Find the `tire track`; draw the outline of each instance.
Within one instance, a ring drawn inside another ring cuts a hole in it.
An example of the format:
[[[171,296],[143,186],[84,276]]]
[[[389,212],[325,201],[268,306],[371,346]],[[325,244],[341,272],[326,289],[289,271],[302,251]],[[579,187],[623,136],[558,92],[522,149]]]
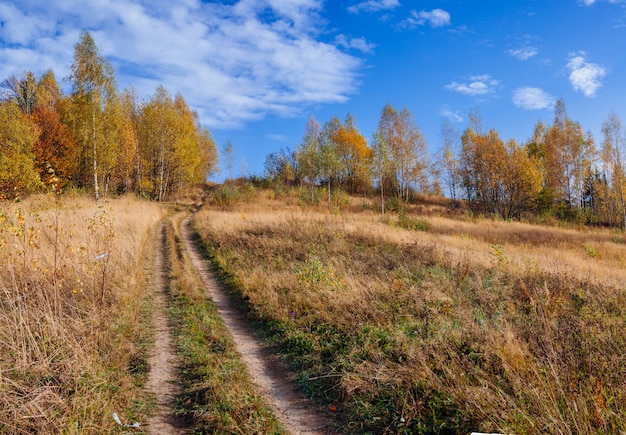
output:
[[[182,419],[174,414],[174,403],[176,396],[180,394],[181,388],[176,382],[176,358],[173,346],[172,334],[167,314],[166,290],[168,281],[165,256],[166,252],[165,227],[163,223],[159,228],[158,245],[155,251],[153,287],[155,287],[153,325],[155,333],[155,341],[151,357],[149,359],[149,376],[146,385],[146,390],[156,395],[157,401],[157,412],[147,423],[148,434],[158,435],[178,435],[186,433]]]
[[[185,247],[191,259],[194,266],[202,280],[207,292],[218,308],[218,312],[233,337],[236,347],[248,369],[258,392],[266,399],[287,431],[295,435],[299,434],[308,435],[329,433],[329,424],[296,389],[276,356],[270,354],[266,348],[251,332],[244,318],[233,305],[228,296],[220,287],[198,250],[193,239],[193,233],[190,222],[191,217],[187,217],[181,224],[181,232]]]

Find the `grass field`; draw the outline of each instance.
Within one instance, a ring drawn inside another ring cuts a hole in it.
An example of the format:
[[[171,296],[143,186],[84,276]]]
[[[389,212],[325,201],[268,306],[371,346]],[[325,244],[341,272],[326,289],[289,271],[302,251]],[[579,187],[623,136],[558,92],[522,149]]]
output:
[[[0,204],[0,368],[0,433],[112,433],[120,429],[111,417],[114,412],[127,421],[149,412],[150,400],[142,391],[140,385],[145,374],[147,353],[150,341],[150,288],[148,284],[151,232],[167,210],[159,205],[130,198],[99,202],[79,195],[68,195],[64,197],[34,196],[25,201]]]
[[[297,191],[272,192],[248,188],[204,205],[193,222],[223,279],[284,358],[301,390],[333,415],[338,433],[468,433],[472,431],[515,433],[617,433],[626,432],[626,240],[623,233],[603,229],[561,228],[472,217],[462,211],[454,217],[442,201],[428,199],[381,217],[373,200],[338,196],[334,209],[309,205]],[[61,197],[35,196],[24,201],[0,203],[0,433],[121,433],[128,431],[113,422],[114,411],[124,422],[143,421],[154,411],[154,399],[143,390],[152,338],[151,324],[155,249],[165,249],[170,318],[175,332],[183,393],[175,411],[187,419],[192,433],[282,433],[281,425],[255,390],[211,301],[192,269],[180,241],[179,222],[186,213],[173,213],[174,208],[128,197],[98,202],[75,193]],[[166,246],[157,244],[157,228],[165,218]],[[195,193],[180,200],[191,204]]]
[[[268,330],[271,338],[287,360],[301,389],[335,413],[337,426],[345,433],[467,433],[473,431],[516,433],[617,433],[626,431],[626,291],[626,249],[624,235],[610,230],[559,228],[460,216],[454,219],[437,203],[406,207],[401,214],[380,215],[374,202],[354,198],[333,209],[300,206],[297,194],[262,191],[238,201],[205,206],[196,216],[194,224],[226,281]]]

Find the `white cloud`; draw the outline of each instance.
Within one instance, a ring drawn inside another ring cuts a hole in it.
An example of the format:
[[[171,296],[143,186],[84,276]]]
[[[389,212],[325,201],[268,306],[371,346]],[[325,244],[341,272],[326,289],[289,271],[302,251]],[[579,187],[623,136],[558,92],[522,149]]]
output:
[[[75,45],[82,30],[88,29],[105,56],[115,68],[119,87],[133,85],[141,97],[148,98],[160,83],[172,92],[180,92],[200,115],[201,121],[211,128],[237,127],[248,120],[260,119],[270,113],[291,116],[311,104],[343,102],[359,87],[358,73],[362,60],[343,51],[341,46],[318,39],[326,23],[320,16],[323,0],[242,0],[230,5],[215,2],[150,0],[111,0],[91,3],[88,8],[79,0],[28,0],[17,8],[0,2],[0,14],[3,24],[0,28],[0,78],[31,69],[37,75],[52,67],[59,81],[68,74]],[[361,38],[345,39],[346,47],[366,52],[374,46]]]
[[[273,133],[269,133],[265,135],[265,137],[271,140],[280,142],[284,142],[288,140],[288,138],[286,135]]]
[[[471,96],[478,96],[492,94],[499,86],[499,82],[486,73],[482,75],[471,76],[463,83],[454,81],[444,87],[447,89]]]
[[[510,49],[506,51],[506,53],[522,61],[530,59],[538,54],[538,49],[534,47],[530,46],[525,46],[527,47],[523,47],[516,49]]]
[[[443,105],[440,110],[440,114],[452,122],[454,122],[458,123],[463,122],[463,117],[456,112],[451,109],[449,105]]]
[[[435,9],[429,12],[424,10],[419,12],[414,10],[410,12],[410,16],[399,24],[400,27],[409,28],[415,28],[427,24],[434,28],[450,25],[450,15],[447,11],[440,9]]]
[[[362,12],[368,12],[370,13],[393,9],[401,5],[398,0],[365,0],[367,1],[362,1],[354,5],[347,8],[350,13],[356,14]]]
[[[599,0],[578,0],[578,3],[582,4],[586,6],[590,6],[596,3]],[[617,4],[622,3],[625,1],[623,0],[607,0],[608,2],[612,4]]]
[[[354,49],[368,54],[373,52],[377,44],[370,43],[366,41],[364,37],[356,38],[349,38],[344,35],[338,35],[335,42],[338,46],[350,49]]]
[[[595,97],[597,91],[602,85],[601,81],[606,74],[605,68],[597,64],[586,62],[586,53],[581,51],[581,52],[571,54],[567,66],[570,71],[569,79],[575,91],[579,91],[589,98]]]
[[[512,96],[514,105],[525,110],[534,110],[549,109],[553,107],[556,101],[556,98],[539,88],[533,87],[522,87],[513,91]]]

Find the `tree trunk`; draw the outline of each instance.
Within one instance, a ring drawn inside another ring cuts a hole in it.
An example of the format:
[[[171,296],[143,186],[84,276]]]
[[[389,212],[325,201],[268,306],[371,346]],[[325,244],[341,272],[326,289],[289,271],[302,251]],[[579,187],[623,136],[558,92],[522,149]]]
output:
[[[93,154],[93,166],[94,186],[95,200],[99,202],[100,196],[99,191],[98,178],[97,167],[98,169],[97,158],[96,130],[96,122],[95,107],[92,101],[92,132]]]
[[[331,208],[331,179],[329,176],[328,185],[328,207]]]

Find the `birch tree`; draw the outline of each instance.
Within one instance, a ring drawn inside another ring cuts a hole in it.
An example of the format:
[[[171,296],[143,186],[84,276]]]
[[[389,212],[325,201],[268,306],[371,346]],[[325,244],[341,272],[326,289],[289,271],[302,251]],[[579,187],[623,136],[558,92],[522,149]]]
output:
[[[377,131],[374,135],[372,142],[372,154],[370,162],[370,169],[373,179],[378,185],[380,193],[381,205],[381,214],[384,215],[385,207],[385,189],[384,187],[389,177],[393,175],[393,166],[390,148],[381,132]]]
[[[74,56],[69,79],[72,84],[72,116],[74,123],[74,132],[82,148],[81,156],[85,161],[91,161],[94,195],[97,202],[100,198],[99,171],[99,158],[106,144],[105,108],[107,101],[115,94],[115,81],[113,69],[106,59],[101,56],[99,50],[89,32],[85,31],[80,35],[79,41],[75,46]]]
[[[458,161],[460,136],[458,131],[449,121],[444,121],[441,127],[442,147],[439,158],[439,162],[440,172],[443,184],[448,190],[453,207],[456,207],[458,196],[458,192],[461,186],[461,182],[459,170],[459,159]]]
[[[626,229],[626,200],[624,191],[626,183],[625,179],[626,175],[624,164],[624,152],[626,152],[626,135],[621,120],[615,113],[611,113],[602,125],[602,131],[604,138],[602,152],[602,158],[606,172],[612,188],[612,197],[619,212],[620,226]]]
[[[392,105],[386,104],[382,111],[377,131],[385,140],[389,147],[392,163],[397,185],[398,196],[405,200],[409,199],[410,188],[425,187],[426,181],[426,171],[428,167],[426,144],[422,133],[417,125],[411,112],[406,108],[399,112]]]

